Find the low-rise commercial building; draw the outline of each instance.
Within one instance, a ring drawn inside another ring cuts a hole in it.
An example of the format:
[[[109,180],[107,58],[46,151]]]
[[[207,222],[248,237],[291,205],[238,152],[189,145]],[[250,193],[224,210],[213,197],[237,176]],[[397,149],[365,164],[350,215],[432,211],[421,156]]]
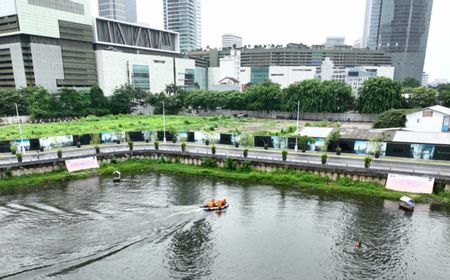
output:
[[[167,85],[172,84],[187,87],[195,87],[196,68],[195,60],[182,57],[180,53],[179,38],[179,33],[149,28],[145,26],[108,19],[100,18],[95,18],[95,37],[94,42],[98,73],[98,79],[99,85],[107,95],[111,95],[115,88],[127,83],[137,88],[155,93],[164,91]]]

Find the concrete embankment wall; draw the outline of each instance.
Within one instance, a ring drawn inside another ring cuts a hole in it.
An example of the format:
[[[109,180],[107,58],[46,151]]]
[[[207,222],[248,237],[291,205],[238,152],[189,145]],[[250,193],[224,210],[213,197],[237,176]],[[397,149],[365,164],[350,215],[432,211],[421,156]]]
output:
[[[325,165],[313,164],[306,164],[269,160],[251,160],[252,168],[259,171],[268,172],[274,171],[281,168],[290,168],[296,170],[300,170],[327,177],[331,180],[336,180],[345,177],[356,181],[375,182],[385,185],[387,175],[373,170],[360,168],[346,169]],[[122,161],[132,158],[141,159],[160,159],[164,157],[165,160],[172,162],[178,162],[185,164],[199,166],[205,158],[205,156],[179,152],[167,151],[133,151],[135,152],[102,153],[98,155],[99,163],[109,163],[113,160]],[[17,163],[7,167],[0,168],[0,178],[6,178],[27,175],[47,173],[58,170],[65,169],[64,161],[71,158],[56,160],[44,160],[36,162],[26,163]],[[218,155],[210,156],[217,160],[219,166],[223,167],[226,156]],[[242,158],[235,158],[236,162],[239,166],[246,160]]]

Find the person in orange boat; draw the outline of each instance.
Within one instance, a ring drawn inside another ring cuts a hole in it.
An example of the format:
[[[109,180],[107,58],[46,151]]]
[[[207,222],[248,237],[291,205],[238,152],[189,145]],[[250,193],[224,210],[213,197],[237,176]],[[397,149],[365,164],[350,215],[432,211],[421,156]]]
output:
[[[212,199],[211,200],[207,205],[208,208],[213,208],[215,205],[215,199],[214,198]]]
[[[227,203],[227,200],[225,199],[226,198],[222,199],[222,204],[224,207]]]
[[[221,200],[219,200],[216,205],[217,205],[217,207],[221,208],[223,205],[223,201]]]

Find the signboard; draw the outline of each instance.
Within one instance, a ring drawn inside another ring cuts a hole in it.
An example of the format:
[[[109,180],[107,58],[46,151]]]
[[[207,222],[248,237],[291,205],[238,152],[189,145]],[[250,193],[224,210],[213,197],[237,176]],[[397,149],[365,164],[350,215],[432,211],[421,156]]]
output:
[[[409,176],[394,174],[389,174],[386,185],[386,189],[402,192],[416,193],[427,194],[432,194],[435,181],[435,178],[427,177],[423,177]]]
[[[83,158],[71,160],[66,160],[65,162],[68,172],[75,172],[83,170],[94,169],[99,168],[99,166],[96,155],[92,157]]]

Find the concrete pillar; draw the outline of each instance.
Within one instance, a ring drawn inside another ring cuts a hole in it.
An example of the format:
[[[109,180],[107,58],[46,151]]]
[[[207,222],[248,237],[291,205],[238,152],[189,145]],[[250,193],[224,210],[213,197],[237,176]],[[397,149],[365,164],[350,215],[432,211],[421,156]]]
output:
[[[450,184],[446,184],[445,188],[445,192],[450,192]]]

